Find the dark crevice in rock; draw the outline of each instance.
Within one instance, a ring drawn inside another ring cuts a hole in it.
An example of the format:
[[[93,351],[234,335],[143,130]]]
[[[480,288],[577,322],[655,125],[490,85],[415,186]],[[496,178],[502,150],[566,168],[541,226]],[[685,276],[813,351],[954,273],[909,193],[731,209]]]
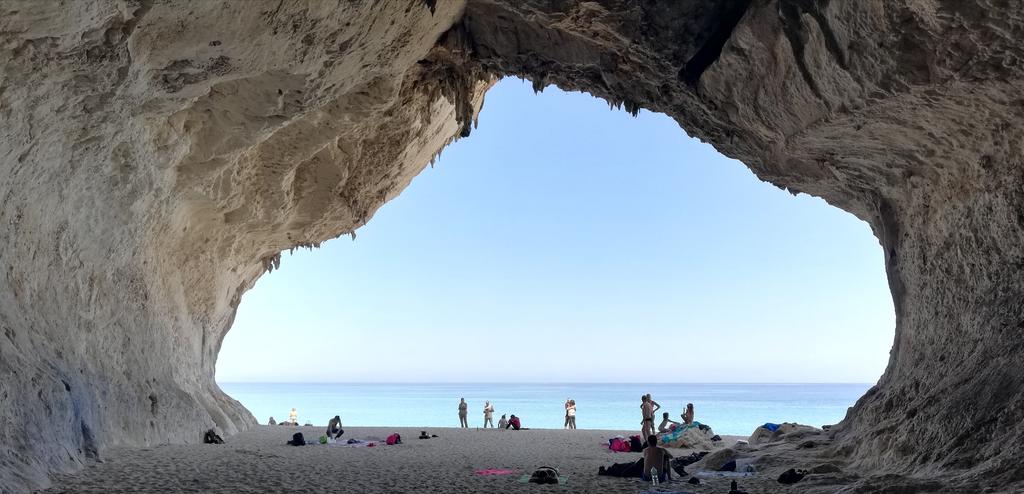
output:
[[[87,458],[94,459],[98,457],[98,451],[96,439],[90,427],[83,421],[80,425],[82,440],[81,448],[83,453]]]
[[[680,78],[691,87],[696,87],[704,71],[714,63],[720,57],[722,49],[731,36],[734,30],[750,6],[752,0],[738,0],[722,11],[722,17],[719,21],[717,28],[700,48],[686,63],[680,74]]]

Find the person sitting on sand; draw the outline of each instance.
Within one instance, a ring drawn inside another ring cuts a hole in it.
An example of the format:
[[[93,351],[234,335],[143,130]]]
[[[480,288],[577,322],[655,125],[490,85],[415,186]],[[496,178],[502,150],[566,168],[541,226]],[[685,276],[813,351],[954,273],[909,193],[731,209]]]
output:
[[[692,425],[694,421],[694,408],[692,403],[688,403],[684,412],[682,415],[684,422],[688,425]]]
[[[681,424],[672,420],[668,417],[670,416],[668,412],[664,412],[662,421],[658,427],[658,432],[663,433],[668,432],[674,429],[675,427]]]
[[[489,401],[485,401],[484,414],[484,423],[483,427],[486,428],[490,425],[490,427],[494,427],[493,420],[493,416],[494,408]]]
[[[521,430],[521,423],[519,418],[516,415],[512,414],[511,415],[505,428],[511,428],[515,430]]]
[[[344,431],[342,428],[342,424],[339,414],[330,419],[328,426],[326,434],[328,438],[333,438],[337,439],[343,435]]]
[[[669,461],[673,456],[664,448],[657,446],[657,436],[652,434],[647,437],[647,445],[643,451],[644,465],[642,474],[645,481],[650,481],[651,477],[650,473],[652,468],[656,469],[659,483],[664,482],[668,479],[668,470]]]
[[[289,416],[289,420],[291,425],[298,425],[296,408],[293,407],[290,412]]]
[[[464,428],[468,428],[468,423],[467,419],[468,413],[468,404],[466,403],[464,398],[461,398],[458,408],[458,412],[460,423],[460,427]]]
[[[505,414],[503,414],[499,421],[498,426],[499,429],[506,429],[508,426],[508,421]]]

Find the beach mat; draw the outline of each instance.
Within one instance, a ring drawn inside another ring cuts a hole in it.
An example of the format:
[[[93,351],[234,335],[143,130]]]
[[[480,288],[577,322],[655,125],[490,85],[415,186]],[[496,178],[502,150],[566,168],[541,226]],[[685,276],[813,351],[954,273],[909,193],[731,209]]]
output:
[[[568,483],[569,477],[568,475],[558,475],[558,485],[565,485]],[[529,479],[531,478],[531,474],[524,474],[518,479],[518,483],[527,484],[529,483]],[[541,483],[537,485],[542,485]]]
[[[489,469],[480,470],[474,471],[475,475],[482,476],[496,476],[513,474],[518,472],[518,470],[506,469],[501,469],[491,468]]]
[[[693,474],[693,475],[699,478],[736,478],[751,477],[756,475],[756,472],[751,472],[709,471],[699,471]]]

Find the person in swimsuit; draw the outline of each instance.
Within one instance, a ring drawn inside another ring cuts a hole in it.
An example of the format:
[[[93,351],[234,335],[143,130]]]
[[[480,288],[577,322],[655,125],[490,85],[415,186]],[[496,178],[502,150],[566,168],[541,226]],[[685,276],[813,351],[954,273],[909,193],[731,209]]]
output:
[[[657,436],[651,435],[647,437],[647,445],[643,451],[644,464],[642,478],[645,482],[651,480],[650,470],[654,468],[658,476],[659,483],[667,481],[669,476],[669,461],[673,456],[664,448],[657,446]]]
[[[290,412],[289,415],[289,421],[291,425],[298,425],[297,418],[297,412],[296,408],[293,407]]]
[[[494,427],[493,420],[494,407],[490,403],[490,402],[486,400],[484,410],[484,428],[487,428],[489,424],[491,428]]]
[[[569,410],[571,399],[567,398],[564,404],[565,411],[564,422],[564,428],[567,429],[569,428],[569,421],[570,423],[569,414]]]
[[[642,402],[641,406],[642,416],[642,424],[641,437],[646,437],[650,435],[654,435],[656,432],[654,424],[654,414],[660,407],[660,405],[652,399],[650,394],[642,395]]]
[[[328,426],[326,434],[328,438],[334,438],[336,439],[342,436],[344,432],[339,414],[330,419]]]
[[[674,427],[681,424],[672,420],[668,417],[670,416],[668,412],[664,412],[662,421],[658,427],[658,432],[663,433],[668,432],[674,429]]]
[[[461,398],[458,408],[458,411],[460,423],[460,427],[464,428],[468,428],[468,423],[467,419],[468,413],[468,404],[466,403],[464,398]]]
[[[573,430],[576,429],[576,405],[574,400],[570,400],[567,410],[568,428]]]
[[[694,408],[692,403],[687,403],[685,411],[682,416],[684,421],[687,425],[692,425],[694,421]]]

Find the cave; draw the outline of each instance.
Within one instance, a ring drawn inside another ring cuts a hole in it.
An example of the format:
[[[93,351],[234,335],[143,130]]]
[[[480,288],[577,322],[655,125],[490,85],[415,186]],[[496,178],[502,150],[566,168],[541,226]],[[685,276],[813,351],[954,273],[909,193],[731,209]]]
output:
[[[1024,276],[1024,174],[1021,131],[1024,16],[1012,3],[993,1],[668,0],[651,2],[524,0],[332,2],[172,2],[95,0],[83,3],[20,2],[0,6],[3,77],[0,87],[0,192],[3,196],[0,309],[1,491],[17,491],[43,486],[54,473],[73,471],[108,448],[197,441],[213,425],[230,434],[254,426],[255,418],[213,382],[217,354],[242,295],[260,275],[280,266],[280,252],[351,234],[403,188],[452,140],[470,136],[487,89],[502,75],[594,94],[616,107],[664,113],[726,156],[742,161],[761,179],[792,192],[815,195],[869,223],[882,246],[896,315],[895,339],[885,374],[830,432],[828,449],[850,460],[860,490],[1011,490],[1024,482]]]

